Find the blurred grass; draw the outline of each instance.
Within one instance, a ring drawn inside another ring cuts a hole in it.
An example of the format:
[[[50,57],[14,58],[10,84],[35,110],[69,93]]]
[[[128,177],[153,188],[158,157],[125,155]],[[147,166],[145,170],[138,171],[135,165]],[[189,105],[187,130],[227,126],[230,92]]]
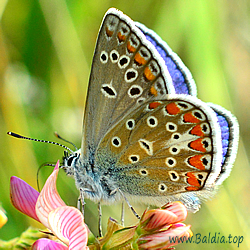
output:
[[[52,145],[28,142],[8,137],[5,132],[12,131],[36,138],[55,140],[52,132],[57,131],[64,137],[74,142],[80,147],[81,135],[82,112],[85,102],[88,80],[95,41],[102,18],[108,8],[116,7],[135,20],[141,22],[158,33],[183,60],[190,69],[197,84],[199,98],[205,101],[217,103],[230,110],[238,117],[243,141],[240,141],[239,153],[233,170],[230,176],[214,199],[205,203],[197,214],[190,214],[187,223],[191,223],[194,234],[200,233],[202,237],[216,233],[221,235],[244,236],[240,249],[250,249],[249,222],[249,200],[250,176],[248,156],[250,149],[249,137],[250,103],[250,3],[246,0],[188,0],[176,0],[162,1],[158,0],[96,1],[87,0],[83,1],[47,0],[34,1],[30,0],[2,0],[0,4],[0,119],[0,141],[1,145],[0,158],[0,172],[1,182],[0,201],[7,212],[9,221],[0,231],[0,239],[10,239],[19,235],[30,225],[40,226],[14,209],[9,200],[9,177],[15,175],[23,179],[35,188],[37,167],[45,162],[54,162],[62,156],[63,150]],[[78,196],[73,180],[60,173],[58,184],[59,192],[67,204],[75,205]],[[86,206],[86,222],[96,231],[97,219],[96,205],[89,201]],[[109,215],[119,219],[119,206],[104,206],[104,227]],[[211,249],[211,244],[182,244],[176,249]],[[212,244],[213,249],[236,249],[238,244]],[[41,171],[40,182],[43,183],[52,170],[47,167]],[[136,221],[130,211],[126,209],[127,226]],[[144,210],[134,205],[140,213]]]

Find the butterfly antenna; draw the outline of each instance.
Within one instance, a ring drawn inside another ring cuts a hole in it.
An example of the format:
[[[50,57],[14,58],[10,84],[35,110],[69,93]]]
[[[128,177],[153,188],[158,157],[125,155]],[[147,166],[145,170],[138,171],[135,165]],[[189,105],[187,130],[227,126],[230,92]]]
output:
[[[56,132],[54,132],[54,133],[57,138],[62,140],[70,144],[77,150],[78,150],[78,149],[74,143],[63,138]]]
[[[56,142],[43,140],[26,137],[12,132],[7,132],[8,135],[21,139],[31,140],[32,141],[41,142],[53,144],[64,148],[72,153],[74,153],[74,151],[70,149],[70,148],[66,146]]]
[[[55,164],[47,163],[45,163],[40,166],[39,167],[37,171],[37,188],[40,193],[40,190],[41,192],[39,183],[39,179],[38,176],[39,178],[39,173],[41,169],[42,168],[46,166],[56,167],[55,166]]]

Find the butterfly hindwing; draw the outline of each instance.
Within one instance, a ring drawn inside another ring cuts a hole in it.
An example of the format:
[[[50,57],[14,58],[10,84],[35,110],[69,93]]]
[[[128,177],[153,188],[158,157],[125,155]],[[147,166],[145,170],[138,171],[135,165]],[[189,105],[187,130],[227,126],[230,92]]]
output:
[[[170,95],[169,97],[146,102],[125,117],[112,128],[105,136],[101,142],[97,151],[98,158],[101,161],[96,164],[109,167],[113,166],[112,170],[115,174],[109,177],[119,184],[119,187],[126,196],[136,196],[138,200],[142,200],[146,197],[150,198],[152,203],[156,201],[166,202],[166,197],[194,191],[199,192],[206,185],[213,187],[214,183],[220,172],[220,168],[218,168],[218,162],[221,162],[221,136],[219,127],[215,113],[204,103],[193,97],[181,95]],[[214,133],[215,129],[219,133]]]
[[[216,114],[220,128],[221,132],[222,150],[222,154],[221,171],[216,181],[216,184],[219,185],[228,177],[231,171],[233,164],[235,160],[238,147],[239,133],[239,126],[236,118],[227,110],[218,105],[217,105],[211,103],[207,104],[213,109]]]

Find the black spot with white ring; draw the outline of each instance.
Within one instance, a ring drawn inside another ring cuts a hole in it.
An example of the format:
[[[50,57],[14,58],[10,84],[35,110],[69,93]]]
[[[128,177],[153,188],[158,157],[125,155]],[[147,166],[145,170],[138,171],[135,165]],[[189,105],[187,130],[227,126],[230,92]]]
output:
[[[139,160],[139,156],[137,155],[130,155],[129,157],[129,161],[132,163],[137,163]]]
[[[169,158],[166,158],[165,162],[168,167],[174,167],[176,164],[177,163],[175,158],[171,157],[167,157]]]
[[[140,175],[145,176],[149,175],[148,174],[148,171],[145,169],[140,169],[139,171]]]
[[[114,50],[113,49],[110,53],[110,58],[112,62],[112,63],[116,63],[117,62],[119,58],[119,55],[118,51]]]
[[[198,119],[202,121],[206,120],[206,118],[204,114],[199,110],[195,110],[191,112],[193,113],[193,115]]]
[[[190,107],[185,103],[181,102],[178,102],[177,105],[186,110],[187,109]]]
[[[167,122],[166,125],[166,130],[169,132],[173,132],[177,131],[177,127],[178,128],[176,124],[172,122]]]
[[[129,82],[133,82],[135,79],[136,81],[136,79],[138,75],[138,73],[135,69],[131,68],[129,69],[125,72],[125,73],[124,77],[125,81],[131,83]]]
[[[173,133],[171,137],[173,140],[179,140],[181,138],[181,134],[177,133]]]
[[[121,69],[124,68],[126,68],[128,65],[130,61],[130,58],[128,56],[124,55],[122,55],[119,60],[118,65]]]
[[[129,97],[133,98],[137,98],[138,97],[142,94],[143,90],[141,86],[137,85],[133,85],[129,88],[128,93]]]
[[[112,98],[116,98],[117,94],[115,89],[110,85],[106,84],[103,84],[101,88],[102,93],[107,97]]]
[[[160,183],[162,184],[159,184],[158,189],[160,192],[164,192],[167,191],[167,187],[164,183]]]
[[[180,177],[179,176],[177,172],[175,171],[169,171],[169,175],[171,180],[174,181],[178,181]]]
[[[156,117],[152,116],[149,116],[147,119],[147,125],[152,128],[156,127],[158,125],[158,121]]]
[[[178,154],[180,151],[179,147],[175,146],[173,146],[169,148],[169,152],[174,155]]]
[[[127,120],[126,124],[126,128],[129,130],[132,130],[134,128],[135,124],[135,123],[134,119],[131,119]]]
[[[121,142],[120,138],[116,136],[117,137],[113,137],[112,140],[112,145],[115,147],[120,147],[121,146]]]
[[[149,155],[153,155],[153,143],[147,140],[143,139],[139,139],[138,142],[140,146],[144,151],[145,149],[145,152]]]
[[[102,51],[100,55],[100,59],[101,63],[106,64],[108,61],[108,53],[106,51]]]

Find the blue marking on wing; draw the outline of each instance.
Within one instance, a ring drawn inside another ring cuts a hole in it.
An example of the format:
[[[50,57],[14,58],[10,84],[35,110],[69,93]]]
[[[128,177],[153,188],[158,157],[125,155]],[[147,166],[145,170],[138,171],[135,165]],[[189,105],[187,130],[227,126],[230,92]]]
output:
[[[186,94],[196,96],[197,94],[196,86],[194,81],[190,72],[181,60],[176,53],[173,52],[166,42],[163,41],[156,33],[149,29],[145,26],[139,23],[136,23],[137,27],[142,31],[148,41],[150,41],[154,46],[158,52],[165,62],[165,66],[166,65],[172,79],[176,94]]]

